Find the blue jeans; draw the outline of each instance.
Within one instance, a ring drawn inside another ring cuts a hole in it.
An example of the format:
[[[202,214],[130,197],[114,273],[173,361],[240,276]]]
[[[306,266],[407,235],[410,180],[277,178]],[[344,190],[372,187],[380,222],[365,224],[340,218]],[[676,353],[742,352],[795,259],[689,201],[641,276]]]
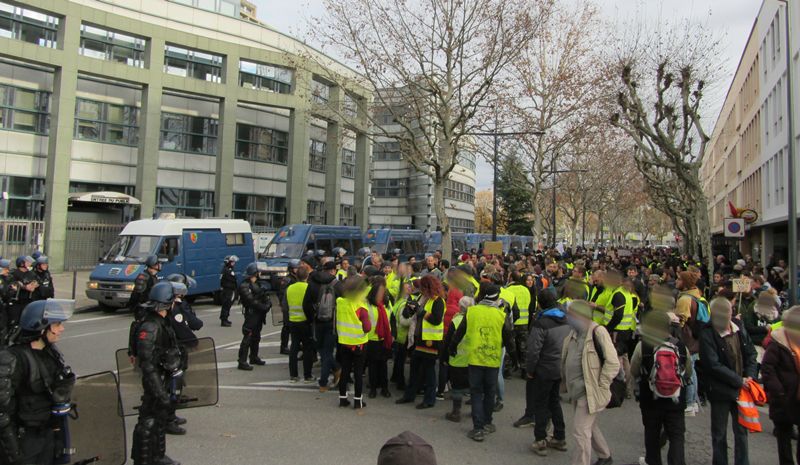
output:
[[[336,363],[334,357],[334,350],[336,342],[336,337],[333,332],[333,322],[315,322],[315,336],[317,343],[317,347],[321,360],[321,372],[319,381],[319,385],[323,387],[328,385],[330,373],[335,369]]]
[[[499,370],[497,382],[497,401],[501,403],[503,402],[504,398],[505,389],[504,378],[501,370]],[[504,364],[506,354],[506,350],[507,349],[503,348],[500,363],[503,368]]]
[[[692,375],[689,383],[686,387],[686,402],[688,407],[699,402],[698,394],[698,383],[697,372],[695,367],[699,358],[699,354],[694,354],[691,356],[692,370]]]
[[[492,417],[495,403],[495,399],[497,387],[499,368],[493,368],[469,365],[469,378],[471,395],[473,427],[476,431],[482,429],[485,425],[492,424]]]
[[[404,394],[403,399],[410,400],[414,399],[420,387],[424,384],[424,392],[423,403],[429,405],[435,405],[437,381],[436,376],[436,356],[413,351],[411,356],[410,379]]]

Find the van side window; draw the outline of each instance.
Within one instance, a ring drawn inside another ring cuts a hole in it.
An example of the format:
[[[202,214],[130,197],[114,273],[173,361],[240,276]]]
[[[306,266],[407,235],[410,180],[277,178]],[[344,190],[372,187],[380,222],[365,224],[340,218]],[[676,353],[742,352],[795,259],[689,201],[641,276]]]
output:
[[[226,245],[231,246],[244,245],[244,233],[227,233],[225,235]]]
[[[353,254],[357,251],[352,250],[349,238],[337,238],[333,240],[332,248],[329,252],[338,247],[345,249],[349,254]]]
[[[352,249],[348,249],[348,253],[351,255],[355,255],[359,250],[363,248],[363,243],[361,238],[353,238],[351,239],[352,245]]]
[[[330,239],[317,239],[316,244],[316,249],[319,250],[323,250],[328,255],[330,255],[332,248],[331,246],[332,244]]]
[[[160,258],[169,258],[171,254],[173,257],[179,254],[179,237],[168,237],[164,239],[159,247],[158,256]]]

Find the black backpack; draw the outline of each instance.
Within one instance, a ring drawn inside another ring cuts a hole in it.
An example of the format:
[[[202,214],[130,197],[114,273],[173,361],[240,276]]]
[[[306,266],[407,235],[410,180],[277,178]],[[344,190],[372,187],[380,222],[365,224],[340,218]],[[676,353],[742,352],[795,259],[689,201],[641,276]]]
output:
[[[334,287],[335,280],[330,283],[320,287],[319,299],[316,305],[316,320],[322,322],[329,322],[333,320],[334,312],[336,305],[336,299]]]

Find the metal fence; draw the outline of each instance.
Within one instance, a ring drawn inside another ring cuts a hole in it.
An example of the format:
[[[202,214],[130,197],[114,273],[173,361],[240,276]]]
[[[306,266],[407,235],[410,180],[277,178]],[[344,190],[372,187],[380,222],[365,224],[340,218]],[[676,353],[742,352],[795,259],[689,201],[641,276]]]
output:
[[[44,233],[45,223],[41,221],[17,220],[2,220],[0,223],[0,256],[13,260],[16,256],[29,255],[36,250],[42,250],[44,245]]]
[[[68,270],[77,270],[92,269],[98,263],[98,258],[105,254],[116,240],[125,225],[121,224],[91,223],[79,222],[68,222],[66,232],[65,259],[64,268]]]

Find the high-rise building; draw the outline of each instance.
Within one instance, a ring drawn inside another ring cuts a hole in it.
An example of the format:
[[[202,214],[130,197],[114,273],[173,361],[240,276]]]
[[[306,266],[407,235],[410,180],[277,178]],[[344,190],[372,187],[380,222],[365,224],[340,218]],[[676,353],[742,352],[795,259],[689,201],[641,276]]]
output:
[[[289,36],[239,17],[240,0],[60,0],[0,0],[0,186],[0,221],[15,218],[44,221],[44,247],[56,270],[64,265],[68,225],[77,221],[120,223],[133,218],[168,212],[191,217],[227,216],[248,219],[255,229],[269,230],[288,223],[365,224],[368,217],[369,164],[371,145],[368,141],[366,111],[372,95],[354,71]],[[358,110],[347,122],[330,107],[347,103]],[[347,88],[332,85],[319,77],[333,73],[348,76]],[[81,195],[105,192],[115,195]]]
[[[788,205],[787,183],[790,177],[797,178],[800,172],[796,161],[794,174],[788,171],[788,144],[789,136],[787,98],[787,89],[792,85],[794,115],[795,147],[800,145],[800,89],[797,84],[800,79],[800,5],[791,1],[790,32],[785,29],[786,3],[775,0],[764,0],[754,24],[708,145],[701,173],[705,192],[709,201],[709,213],[714,244],[717,250],[740,249],[743,254],[750,254],[766,263],[770,257],[786,259],[788,250],[787,229]],[[723,232],[723,219],[731,216],[730,205],[738,209],[749,209],[758,213],[758,220],[750,225],[743,240],[725,239]],[[792,83],[787,80],[786,33],[790,33]]]
[[[260,23],[257,14],[257,6],[253,3],[247,0],[240,0],[240,5],[239,14],[242,19],[252,22],[256,23]]]

